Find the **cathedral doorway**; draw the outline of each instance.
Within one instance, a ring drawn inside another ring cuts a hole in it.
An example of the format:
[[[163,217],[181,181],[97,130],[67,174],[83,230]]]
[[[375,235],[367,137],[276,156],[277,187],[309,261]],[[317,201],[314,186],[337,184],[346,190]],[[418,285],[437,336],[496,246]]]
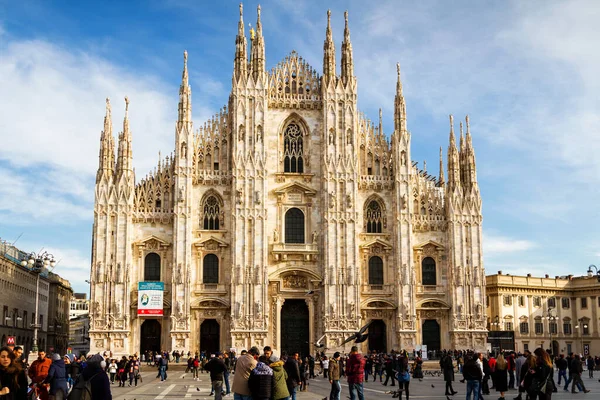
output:
[[[216,353],[220,351],[220,326],[218,322],[214,319],[207,319],[201,324],[200,331],[200,350],[205,351],[207,355]]]
[[[159,321],[155,319],[147,319],[142,323],[140,331],[140,355],[146,351],[152,351],[161,352],[161,325]]]
[[[386,326],[385,322],[382,320],[373,320],[370,325],[368,331],[368,347],[370,352],[374,351],[378,353],[387,353]]]
[[[425,320],[422,325],[422,344],[427,345],[427,350],[434,350],[438,351],[441,350],[441,344],[440,327],[439,323],[435,320]]]
[[[300,299],[287,299],[283,305],[281,311],[281,351],[290,354],[297,352],[303,357],[310,354],[309,343],[309,313],[308,306],[304,300]]]

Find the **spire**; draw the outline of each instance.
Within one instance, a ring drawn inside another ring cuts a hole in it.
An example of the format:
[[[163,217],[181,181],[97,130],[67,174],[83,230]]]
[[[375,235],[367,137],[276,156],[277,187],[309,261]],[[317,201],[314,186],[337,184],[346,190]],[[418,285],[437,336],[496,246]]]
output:
[[[262,32],[261,13],[261,8],[258,4],[257,10],[257,14],[256,33],[252,40],[251,64],[252,70],[252,75],[255,81],[259,78],[258,77],[263,75],[265,71],[265,49],[264,40]]]
[[[192,118],[191,101],[191,88],[189,85],[187,63],[187,59],[188,55],[187,51],[184,51],[184,66],[182,76],[182,82],[180,87],[179,96],[180,99],[178,107],[178,127],[181,127],[182,124],[191,122]]]
[[[383,132],[382,117],[382,110],[383,109],[379,108],[379,133],[382,137],[383,136]]]
[[[459,154],[460,176],[461,183],[465,181],[465,176],[466,172],[465,167],[465,152],[466,152],[465,148],[466,148],[464,136],[463,131],[463,125],[462,120],[459,124],[460,130]]]
[[[345,20],[344,39],[342,43],[341,70],[341,78],[343,83],[346,84],[354,76],[353,67],[354,69],[353,60],[353,56],[352,45],[350,39],[350,32],[348,22],[348,13],[346,10],[344,14]]]
[[[105,174],[108,179],[112,177],[114,169],[114,141],[112,129],[111,107],[109,98],[106,98],[106,111],[104,119],[104,128],[101,134],[99,157],[99,167],[97,173],[97,178],[96,182],[98,183]]]
[[[247,66],[248,62],[247,53],[247,41],[245,35],[245,31],[243,17],[243,5],[244,4],[240,3],[239,8],[240,13],[240,17],[238,25],[238,32],[236,38],[236,46],[234,62],[234,81],[238,81],[242,77],[246,77],[247,73]]]
[[[470,188],[477,187],[476,162],[475,157],[475,152],[472,143],[472,138],[470,132],[470,124],[469,117],[467,114],[466,119],[466,140],[464,160],[465,176],[466,183]]]
[[[326,38],[324,42],[323,69],[323,75],[325,83],[324,87],[330,82],[334,80],[336,75],[335,52],[335,45],[334,45],[330,21],[331,21],[331,12],[329,9],[327,12],[327,19]]]
[[[460,187],[460,163],[459,156],[454,133],[453,118],[452,114],[449,116],[450,122],[450,133],[448,153],[448,187],[453,189],[459,187]]]
[[[124,119],[123,124],[123,131],[119,134],[118,155],[117,161],[116,172],[117,176],[120,176],[123,172],[127,171],[131,171],[132,167],[131,135],[129,127],[128,111],[129,101],[128,97],[126,95],[125,100],[126,106]]]
[[[443,187],[445,184],[444,170],[443,161],[443,152],[442,147],[440,147],[439,154],[439,179],[438,183],[440,187]]]
[[[401,133],[406,131],[406,109],[401,79],[400,67],[400,63],[397,63],[397,80],[395,100],[394,113],[394,128],[396,132]]]

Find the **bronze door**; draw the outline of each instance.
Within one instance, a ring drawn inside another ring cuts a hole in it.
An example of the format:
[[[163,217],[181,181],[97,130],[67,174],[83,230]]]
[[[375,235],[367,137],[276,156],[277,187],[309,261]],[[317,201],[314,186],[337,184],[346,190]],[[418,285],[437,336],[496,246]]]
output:
[[[155,319],[148,319],[143,322],[141,326],[140,333],[140,354],[146,351],[152,351],[161,352],[161,326],[159,321]]]
[[[427,350],[441,350],[440,324],[435,320],[424,320],[422,327],[422,343],[427,346]]]
[[[387,353],[386,338],[386,323],[382,320],[373,320],[368,329],[368,339],[369,351],[375,351],[378,353]]]
[[[308,355],[310,350],[309,345],[309,313],[307,303],[303,300],[289,299],[284,302],[281,312],[281,351],[290,355],[296,352],[300,353],[301,357]]]
[[[217,321],[213,319],[206,319],[201,325],[200,331],[201,335],[200,340],[200,350],[205,351],[208,356],[215,353],[220,351],[220,327]]]

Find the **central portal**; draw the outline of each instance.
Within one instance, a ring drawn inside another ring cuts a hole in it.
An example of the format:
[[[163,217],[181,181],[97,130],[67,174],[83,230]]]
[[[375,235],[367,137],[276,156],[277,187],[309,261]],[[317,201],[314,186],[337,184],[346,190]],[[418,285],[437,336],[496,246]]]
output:
[[[216,353],[220,350],[219,346],[220,342],[220,327],[217,321],[213,319],[208,319],[203,321],[200,328],[200,350],[206,352],[208,357],[209,356]]]
[[[300,353],[301,357],[309,355],[309,311],[305,300],[287,299],[281,309],[281,352],[285,352],[290,355],[296,352]]]
[[[148,351],[161,352],[161,325],[159,321],[155,319],[147,319],[142,323],[140,331],[140,354]]]
[[[422,343],[426,345],[428,350],[433,350],[440,351],[441,347],[440,324],[435,320],[424,320],[422,327]]]

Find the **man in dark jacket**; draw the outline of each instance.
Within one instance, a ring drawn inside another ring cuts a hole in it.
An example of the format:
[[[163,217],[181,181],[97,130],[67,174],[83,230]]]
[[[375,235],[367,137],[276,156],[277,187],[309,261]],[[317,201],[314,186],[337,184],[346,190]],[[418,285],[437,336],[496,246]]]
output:
[[[561,377],[565,382],[568,380],[567,375],[568,361],[564,358],[564,354],[560,354],[560,356],[556,361],[556,365],[559,371],[558,372],[558,385],[561,385]]]
[[[391,386],[395,386],[394,361],[387,354],[385,357],[384,366],[386,374],[386,380],[382,385],[387,386],[388,381],[391,377]]]
[[[446,383],[445,395],[455,395],[457,392],[453,388],[452,383],[454,380],[454,370],[453,361],[450,353],[445,353],[440,362],[441,367],[444,375],[444,380]]]
[[[463,366],[463,376],[467,383],[467,390],[466,399],[469,400],[471,397],[471,393],[473,393],[473,400],[477,400],[479,398],[480,388],[480,382],[483,378],[483,374],[482,370],[477,363],[477,358],[472,355],[467,355],[465,362]]]
[[[105,366],[105,362],[101,354],[95,354],[87,360],[87,362],[80,375],[80,379],[90,380],[91,384],[91,388],[92,400],[112,400],[112,396],[110,386],[110,382],[108,376],[104,371]]]
[[[223,361],[223,357],[222,353],[217,353],[215,357],[210,360],[204,367],[205,370],[210,372],[210,376],[212,385],[212,389],[215,394],[215,400],[222,400],[223,387],[224,373],[226,369],[225,363]]]
[[[273,378],[273,371],[267,364],[268,358],[264,355],[260,356],[256,367],[251,371],[248,383],[252,396],[252,400],[271,400],[274,381]]]
[[[286,381],[289,392],[292,400],[296,400],[296,389],[301,380],[301,378],[298,363],[299,353],[294,353],[293,356],[288,357],[284,365],[284,368],[288,376]]]
[[[350,400],[355,400],[358,396],[358,400],[364,400],[363,387],[364,374],[365,360],[359,352],[357,346],[353,346],[352,348],[346,364],[346,373],[350,395]]]
[[[331,385],[331,389],[330,393],[329,400],[340,400],[341,387],[340,382],[340,367],[339,363],[340,357],[340,352],[335,352],[332,357],[329,364],[328,374],[328,378]]]

